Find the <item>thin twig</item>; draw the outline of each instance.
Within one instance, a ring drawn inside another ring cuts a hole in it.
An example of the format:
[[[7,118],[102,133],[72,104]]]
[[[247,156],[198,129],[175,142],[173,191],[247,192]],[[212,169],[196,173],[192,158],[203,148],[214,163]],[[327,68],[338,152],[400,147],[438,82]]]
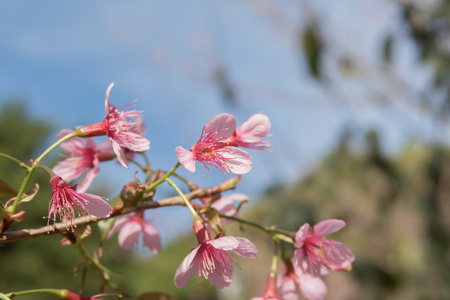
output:
[[[76,218],[74,221],[74,227],[91,224],[114,217],[126,214],[133,212],[169,206],[173,206],[178,205],[183,206],[184,202],[180,196],[176,196],[155,201],[145,202],[133,207],[125,207],[121,204],[114,207],[110,216],[106,218],[100,218],[93,216]],[[59,234],[60,235],[67,235],[72,231],[64,221],[51,226],[45,226],[37,228],[26,229],[0,234],[0,244],[46,236]],[[215,187],[207,188],[201,188],[185,195],[188,200],[204,197],[211,197],[220,193],[234,188],[235,184],[239,181],[239,178],[232,178]]]

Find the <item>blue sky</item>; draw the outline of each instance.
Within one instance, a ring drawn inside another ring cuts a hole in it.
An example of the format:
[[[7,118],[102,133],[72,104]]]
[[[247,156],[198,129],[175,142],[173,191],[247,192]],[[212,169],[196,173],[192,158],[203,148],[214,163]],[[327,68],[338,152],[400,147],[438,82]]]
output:
[[[414,99],[428,81],[429,72],[417,63],[417,55],[404,27],[399,21],[400,12],[395,2],[385,0],[339,1],[251,1],[135,1],[131,2],[113,1],[0,1],[0,105],[14,95],[25,98],[32,114],[38,118],[47,118],[58,128],[70,128],[103,120],[105,91],[111,81],[116,82],[109,100],[119,108],[138,98],[136,109],[143,109],[151,147],[148,153],[154,168],[168,169],[176,163],[175,148],[180,145],[187,148],[198,140],[203,126],[214,115],[225,112],[233,114],[241,125],[252,113],[265,112],[272,122],[274,153],[250,151],[254,160],[252,172],[244,176],[238,191],[254,197],[275,182],[293,182],[307,172],[335,145],[344,126],[360,128],[377,128],[383,133],[387,151],[393,152],[416,136],[426,137],[433,134],[433,122],[407,104],[410,99]],[[331,88],[327,89],[308,75],[306,61],[299,48],[298,35],[302,27],[314,18],[318,20],[327,49],[323,67],[330,75]],[[390,92],[390,81],[380,69],[380,39],[391,31],[397,40],[391,74],[408,85],[407,89]],[[103,166],[97,182],[112,182],[111,198],[119,192],[121,183],[132,180],[134,169],[124,170],[114,164]],[[224,100],[221,90],[214,80],[214,71],[223,66],[234,89],[237,101],[233,104]],[[217,171],[209,172],[200,167],[194,175],[182,169],[181,174],[188,176],[202,186],[209,186],[230,177]],[[350,78],[342,75],[335,58],[350,52],[358,64]],[[372,89],[386,90],[396,101],[394,105],[374,104]]]

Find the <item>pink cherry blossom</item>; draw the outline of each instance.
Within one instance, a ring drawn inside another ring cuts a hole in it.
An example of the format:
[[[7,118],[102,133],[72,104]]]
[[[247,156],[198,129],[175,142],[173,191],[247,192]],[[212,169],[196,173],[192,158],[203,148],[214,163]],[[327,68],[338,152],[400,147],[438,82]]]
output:
[[[57,163],[57,164],[52,171],[56,174],[61,177],[67,182],[69,182],[79,177],[87,170],[87,171],[83,179],[80,183],[77,189],[78,192],[84,192],[88,189],[94,178],[98,175],[100,162],[112,159],[115,157],[115,153],[102,152],[96,145],[92,138],[88,138],[84,139],[79,137],[74,137],[62,143],[61,147],[68,153],[64,155],[66,159]],[[57,135],[59,139],[73,131],[69,129],[63,129]]]
[[[157,229],[147,221],[143,218],[143,211],[139,211],[134,214],[123,217],[116,221],[113,227],[108,235],[108,240],[115,232],[119,231],[119,244],[122,248],[127,249],[131,249],[137,242],[142,233],[144,244],[148,249],[154,253],[159,253],[161,250],[161,241],[160,236]]]
[[[294,254],[293,262],[296,269],[297,273],[303,272],[303,262],[306,262],[306,272],[315,277],[320,276],[321,268],[324,267],[336,271],[347,271],[351,269],[351,264],[354,260],[354,256],[349,248],[340,242],[333,240],[326,240],[324,236],[337,231],[345,226],[345,222],[341,220],[330,219],[319,223],[312,228],[306,222],[295,235],[295,246],[297,249]]]
[[[233,272],[233,268],[232,263],[234,260],[228,252],[233,252],[239,256],[251,258],[256,258],[258,253],[256,246],[248,240],[244,238],[229,236],[222,237],[211,240],[203,222],[197,222],[194,226],[194,230],[197,236],[199,246],[192,250],[177,269],[174,280],[176,287],[181,288],[185,286],[196,272],[197,273],[198,281],[202,282],[204,278],[209,279],[210,283],[220,289],[229,286],[232,280]]]
[[[96,195],[85,193],[78,193],[76,190],[77,184],[70,186],[59,176],[55,176],[50,181],[53,189],[52,193],[52,197],[49,203],[48,224],[51,218],[56,222],[56,215],[59,214],[61,220],[65,220],[66,224],[70,223],[73,230],[73,221],[76,217],[76,213],[81,216],[90,214],[102,218],[109,216],[112,210],[109,204],[105,200],[107,199]]]
[[[124,112],[123,109],[131,104],[131,103],[119,110],[109,102],[109,95],[114,83],[111,83],[106,92],[105,106],[106,116],[102,122],[82,127],[78,129],[82,136],[83,137],[88,137],[105,135],[109,137],[112,143],[113,148],[119,161],[123,166],[127,167],[127,163],[124,150],[127,149],[136,152],[142,152],[150,148],[150,142],[140,133],[141,129],[138,128],[141,127],[142,119],[140,119],[142,111],[131,110]]]
[[[213,166],[221,170],[236,174],[244,174],[250,171],[252,166],[252,160],[250,155],[243,150],[233,146],[229,146],[223,142],[231,137],[236,127],[236,121],[232,115],[225,113],[213,117],[204,127],[200,138],[196,144],[191,147],[190,151],[180,146],[176,148],[176,154],[180,163],[191,172],[196,172],[196,160],[200,161],[200,163],[208,169],[207,165]]]

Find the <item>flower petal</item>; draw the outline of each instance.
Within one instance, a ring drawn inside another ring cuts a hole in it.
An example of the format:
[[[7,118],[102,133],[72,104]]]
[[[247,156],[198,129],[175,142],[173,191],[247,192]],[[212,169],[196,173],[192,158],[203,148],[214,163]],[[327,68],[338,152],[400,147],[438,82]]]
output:
[[[52,170],[54,173],[62,178],[67,182],[69,182],[77,178],[82,175],[85,170],[85,168],[77,166],[77,162],[79,162],[81,157],[75,156],[74,157],[70,157],[65,159],[65,160],[58,162]]]
[[[235,119],[232,115],[227,113],[223,113],[215,116],[209,120],[209,121],[205,126],[204,130],[205,134],[217,132],[215,136],[216,139],[226,138],[231,136],[234,132],[236,127],[236,123]]]
[[[125,225],[129,222],[129,217],[127,216],[125,217],[119,218],[119,219],[115,221],[114,225],[108,234],[107,239],[111,238],[112,235],[116,232],[121,230],[124,226]]]
[[[95,155],[93,165],[94,163],[94,168],[92,168],[87,171],[85,176],[78,186],[77,191],[80,192],[85,192],[90,186],[95,177],[98,175],[99,171],[99,163],[97,155],[96,157]]]
[[[254,114],[245,122],[238,128],[236,130],[236,134],[239,140],[246,143],[254,143],[259,141],[268,135],[271,128],[271,123],[269,119],[266,115],[262,114]]]
[[[295,247],[300,248],[303,244],[304,240],[307,236],[309,231],[310,225],[307,223],[306,223],[300,227],[295,236]]]
[[[303,273],[303,266],[305,259],[305,255],[303,249],[300,248],[300,249],[295,250],[292,260],[292,263],[294,268],[297,275],[297,276],[301,276]]]
[[[187,170],[191,172],[195,172],[196,170],[196,165],[195,167],[196,160],[195,155],[192,151],[187,150],[180,146],[179,145],[176,149],[176,154],[179,161]]]
[[[193,249],[183,261],[178,268],[175,275],[174,282],[177,288],[182,288],[188,283],[191,278],[197,271],[198,259],[197,252],[200,247],[199,245],[197,248]]]
[[[247,173],[251,170],[252,166],[252,159],[250,155],[245,151],[241,149],[234,147],[227,146],[223,148],[224,150],[221,161],[228,171],[235,174],[243,174]]]
[[[116,155],[118,160],[124,167],[128,168],[127,163],[126,157],[123,149],[114,139],[110,138],[110,139],[112,143],[113,149]]]
[[[109,95],[111,90],[114,85],[114,82],[112,82],[108,87],[106,91],[105,106],[105,111],[107,115],[109,114],[110,110]]]
[[[230,261],[224,261],[224,265],[220,265],[215,271],[210,273],[208,277],[210,283],[220,289],[221,289],[230,285],[232,281],[233,273],[233,267]]]
[[[231,251],[238,255],[242,257],[251,258],[256,258],[258,254],[259,251],[255,245],[247,239],[238,237],[234,238],[238,240],[238,247],[229,251]]]
[[[235,237],[229,236],[225,236],[210,241],[207,243],[210,243],[213,247],[217,249],[221,249],[226,251],[233,250],[239,247],[239,242],[237,238]]]
[[[325,236],[332,233],[336,232],[343,228],[346,224],[344,221],[335,219],[329,219],[331,220],[327,220],[320,222],[313,227],[314,235],[319,236]]]
[[[341,242],[334,240],[327,240],[326,246],[323,247],[325,248],[324,255],[327,263],[326,266],[331,269],[335,271],[347,271],[351,270],[351,265],[355,258],[351,250]]]
[[[108,217],[112,211],[111,207],[105,200],[105,198],[96,195],[85,193],[79,193],[79,195],[87,201],[86,206],[87,211],[91,214],[98,217],[103,218]]]
[[[133,248],[133,247],[137,242],[140,234],[142,230],[142,226],[137,222],[136,222],[130,221],[132,222],[127,222],[122,228],[119,233],[119,245],[123,248],[128,250],[129,249]]]
[[[299,300],[299,286],[295,279],[289,276],[280,275],[279,277],[278,275],[277,285],[280,293],[283,300]]]
[[[310,274],[306,273],[299,277],[300,285],[300,289],[303,294],[307,299],[312,300],[323,300],[327,294],[327,288],[323,280],[318,277],[314,277]]]
[[[143,236],[143,240],[144,244],[148,249],[154,253],[159,253],[161,250],[161,239],[158,230],[152,225],[148,223],[144,222],[141,223],[144,232]]]
[[[132,131],[123,131],[116,134],[114,134],[114,138],[118,143],[121,146],[135,152],[142,152],[147,150],[150,149],[150,141],[146,138],[139,134]]]

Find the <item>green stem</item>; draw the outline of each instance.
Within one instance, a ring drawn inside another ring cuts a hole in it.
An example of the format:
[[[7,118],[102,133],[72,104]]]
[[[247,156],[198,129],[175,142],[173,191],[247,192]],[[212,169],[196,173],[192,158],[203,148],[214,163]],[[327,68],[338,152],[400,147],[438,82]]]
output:
[[[279,249],[279,241],[275,239],[274,240],[274,252],[272,260],[271,271],[272,272],[275,274],[277,273],[278,255]]]
[[[11,298],[10,298],[6,295],[0,292],[0,300],[11,300]]]
[[[194,221],[194,223],[198,221],[202,221],[201,217],[197,214],[196,210],[195,210],[190,202],[181,191],[178,187],[170,178],[166,178],[165,180],[171,185],[180,196],[183,200],[190,211],[193,217]]]
[[[181,164],[179,162],[173,167],[159,179],[152,184],[148,187],[146,189],[144,193],[148,192],[152,190],[157,186],[159,185],[171,176]]]
[[[188,190],[192,191],[199,187],[193,182],[188,180],[185,178],[181,176],[176,173],[173,173],[173,177],[174,177],[180,180],[186,184],[186,186],[190,189]]]
[[[78,131],[75,131],[68,134],[56,142],[52,145],[40,155],[37,159],[33,161],[31,168],[28,169],[28,172],[23,181],[16,198],[12,206],[10,211],[12,215],[14,213],[19,203],[29,181],[34,171],[39,164],[39,163],[44,157],[58,146],[63,142],[73,137],[75,137],[79,135]]]
[[[56,289],[34,289],[32,290],[28,290],[24,291],[14,292],[6,294],[8,298],[9,297],[12,298],[16,296],[21,296],[26,295],[43,293],[56,295],[57,296],[61,298],[63,298],[67,295],[64,295],[68,292],[66,290]]]
[[[272,235],[275,234],[279,234],[284,235],[290,238],[291,238],[291,233],[285,230],[275,229],[275,228],[263,226],[259,224],[246,220],[237,217],[224,215],[219,213],[219,217],[235,221],[244,224],[252,226]]]
[[[12,161],[17,164],[21,167],[28,171],[31,168],[26,165],[26,164],[19,160],[13,157],[3,153],[0,153],[0,157],[2,157]]]

